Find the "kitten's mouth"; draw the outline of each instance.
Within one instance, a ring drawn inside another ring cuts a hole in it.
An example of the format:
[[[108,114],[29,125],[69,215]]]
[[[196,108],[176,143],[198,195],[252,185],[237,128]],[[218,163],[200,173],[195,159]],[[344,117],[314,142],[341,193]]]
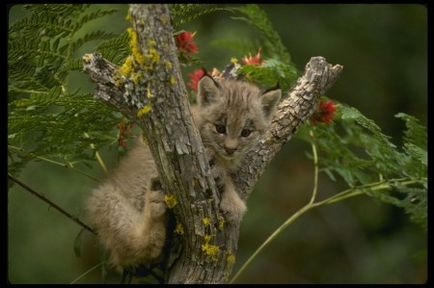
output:
[[[225,160],[233,160],[235,157],[236,156],[235,153],[230,154],[224,153],[219,153],[219,156]]]

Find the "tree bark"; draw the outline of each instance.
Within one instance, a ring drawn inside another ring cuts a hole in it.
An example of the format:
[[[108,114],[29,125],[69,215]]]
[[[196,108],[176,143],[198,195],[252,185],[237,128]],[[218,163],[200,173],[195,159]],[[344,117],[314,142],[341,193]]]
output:
[[[199,133],[192,120],[185,84],[182,78],[175,45],[168,6],[159,4],[134,4],[129,6],[133,25],[130,44],[132,55],[131,71],[125,75],[120,68],[101,57],[99,53],[87,54],[83,57],[84,68],[97,85],[95,97],[108,103],[137,123],[141,128],[155,160],[165,195],[172,199],[173,211],[178,225],[182,225],[184,233],[180,236],[183,248],[176,262],[169,272],[167,280],[170,283],[225,283],[231,273],[236,256],[239,231],[239,225],[225,222],[219,207],[220,196],[215,181],[211,176],[210,169]],[[320,96],[335,82],[343,67],[339,65],[332,66],[321,57],[314,57],[309,62],[303,75],[299,79],[287,98],[280,103],[271,128],[256,147],[248,155],[246,163],[234,177],[239,193],[245,201],[249,196],[257,180],[273,157],[290,138],[300,124],[312,114]]]

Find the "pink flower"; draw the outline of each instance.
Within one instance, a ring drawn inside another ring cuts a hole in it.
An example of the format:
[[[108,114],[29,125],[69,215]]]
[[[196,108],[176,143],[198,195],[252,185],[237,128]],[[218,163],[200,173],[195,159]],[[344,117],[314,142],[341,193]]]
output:
[[[262,48],[260,48],[259,47],[258,52],[255,56],[251,56],[250,52],[248,57],[246,56],[242,59],[244,63],[244,64],[249,65],[259,65],[263,63],[264,62],[261,58],[261,52]]]
[[[318,110],[313,114],[311,119],[313,123],[319,123],[319,122],[328,124],[332,122],[333,118],[335,117],[336,109],[336,104],[331,100],[326,100],[328,101],[321,100],[319,106]]]
[[[195,34],[196,33],[188,32],[184,32],[180,33],[175,36],[176,45],[179,51],[182,53],[189,55],[194,54],[198,52],[198,48],[196,43],[194,42],[193,38]]]
[[[204,68],[200,68],[187,75],[190,77],[190,80],[187,85],[189,87],[194,91],[197,92],[198,88],[198,83],[201,78],[206,74],[206,72]]]

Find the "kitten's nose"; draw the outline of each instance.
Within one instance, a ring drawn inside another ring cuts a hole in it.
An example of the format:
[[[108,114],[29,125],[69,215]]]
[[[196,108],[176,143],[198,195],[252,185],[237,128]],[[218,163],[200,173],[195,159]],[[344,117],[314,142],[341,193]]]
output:
[[[224,148],[226,152],[228,155],[232,155],[236,150],[236,148],[232,148],[228,147],[225,146]]]
[[[232,155],[237,149],[238,145],[238,143],[237,139],[232,138],[228,137],[229,138],[226,138],[223,145],[225,150],[228,155]]]

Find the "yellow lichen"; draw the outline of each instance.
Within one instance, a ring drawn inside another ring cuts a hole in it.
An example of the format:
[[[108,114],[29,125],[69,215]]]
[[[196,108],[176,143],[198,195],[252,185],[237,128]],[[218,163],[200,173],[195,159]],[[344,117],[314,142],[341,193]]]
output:
[[[119,87],[123,85],[123,80],[119,77],[114,77],[113,80],[114,78],[114,83],[116,87]]]
[[[209,244],[206,240],[205,243],[201,245],[202,252],[208,256],[211,257],[212,260],[216,261],[217,259],[217,257],[220,251],[220,248],[216,245]]]
[[[237,64],[238,63],[238,59],[234,57],[233,56],[230,60],[231,63],[233,64]]]
[[[151,47],[153,48],[148,49],[146,56],[150,61],[152,63],[159,63],[160,57],[160,55],[155,48]]]
[[[223,230],[225,222],[223,217],[219,216],[218,219],[219,219],[218,224],[218,228],[219,230]]]
[[[171,85],[175,85],[177,82],[175,76],[171,75],[170,78],[170,80],[169,81]]]
[[[138,37],[137,33],[136,33],[131,27],[127,29],[127,31],[129,35],[130,40],[129,45],[132,52],[133,59],[140,65],[144,65],[145,63],[145,59],[139,48]]]
[[[150,104],[147,104],[145,105],[141,108],[138,110],[137,115],[140,118],[142,118],[144,115],[152,110],[152,108]]]
[[[172,208],[177,204],[177,200],[175,195],[171,194],[167,194],[169,195],[165,195],[164,200],[167,206],[167,207],[171,209]]]
[[[132,20],[132,18],[129,10],[128,12],[125,19],[128,21]]]
[[[90,63],[91,59],[93,58],[92,54],[86,53],[88,54],[84,54],[84,56],[82,58],[85,63]]]
[[[227,256],[226,260],[228,264],[228,265],[232,265],[234,264],[236,259],[235,255],[234,255],[229,251],[227,252]]]
[[[148,39],[146,43],[147,43],[148,49],[146,49],[142,52],[140,48],[138,35],[136,31],[134,31],[130,26],[127,30],[129,37],[129,44],[131,51],[132,56],[135,62],[141,67],[145,69],[149,70],[153,68],[153,64],[159,63],[160,59],[160,55],[156,49],[155,50],[156,42],[154,39]]]
[[[119,69],[119,73],[123,76],[128,77],[131,73],[133,70],[133,58],[130,56],[128,56],[123,64]]]
[[[171,70],[172,68],[173,67],[171,62],[167,60],[164,60],[164,64],[167,70]]]
[[[147,45],[150,47],[155,47],[156,45],[156,41],[154,39],[150,38],[147,40]]]
[[[154,95],[151,90],[149,86],[149,83],[147,89],[147,95],[146,93],[147,98],[153,98],[154,96]]]
[[[209,243],[209,242],[212,238],[212,236],[207,234],[204,236],[204,239],[205,243]]]
[[[208,217],[204,217],[202,220],[202,223],[207,226],[211,224],[209,223],[211,223],[209,218]]]
[[[177,223],[176,227],[174,232],[180,235],[183,235],[184,233],[184,228],[181,223]]]
[[[161,21],[163,25],[168,25],[170,22],[170,18],[164,15],[160,17],[160,21]]]
[[[140,83],[139,82],[143,75],[143,73],[139,72],[135,73],[132,73],[131,78],[132,80],[136,85]]]

